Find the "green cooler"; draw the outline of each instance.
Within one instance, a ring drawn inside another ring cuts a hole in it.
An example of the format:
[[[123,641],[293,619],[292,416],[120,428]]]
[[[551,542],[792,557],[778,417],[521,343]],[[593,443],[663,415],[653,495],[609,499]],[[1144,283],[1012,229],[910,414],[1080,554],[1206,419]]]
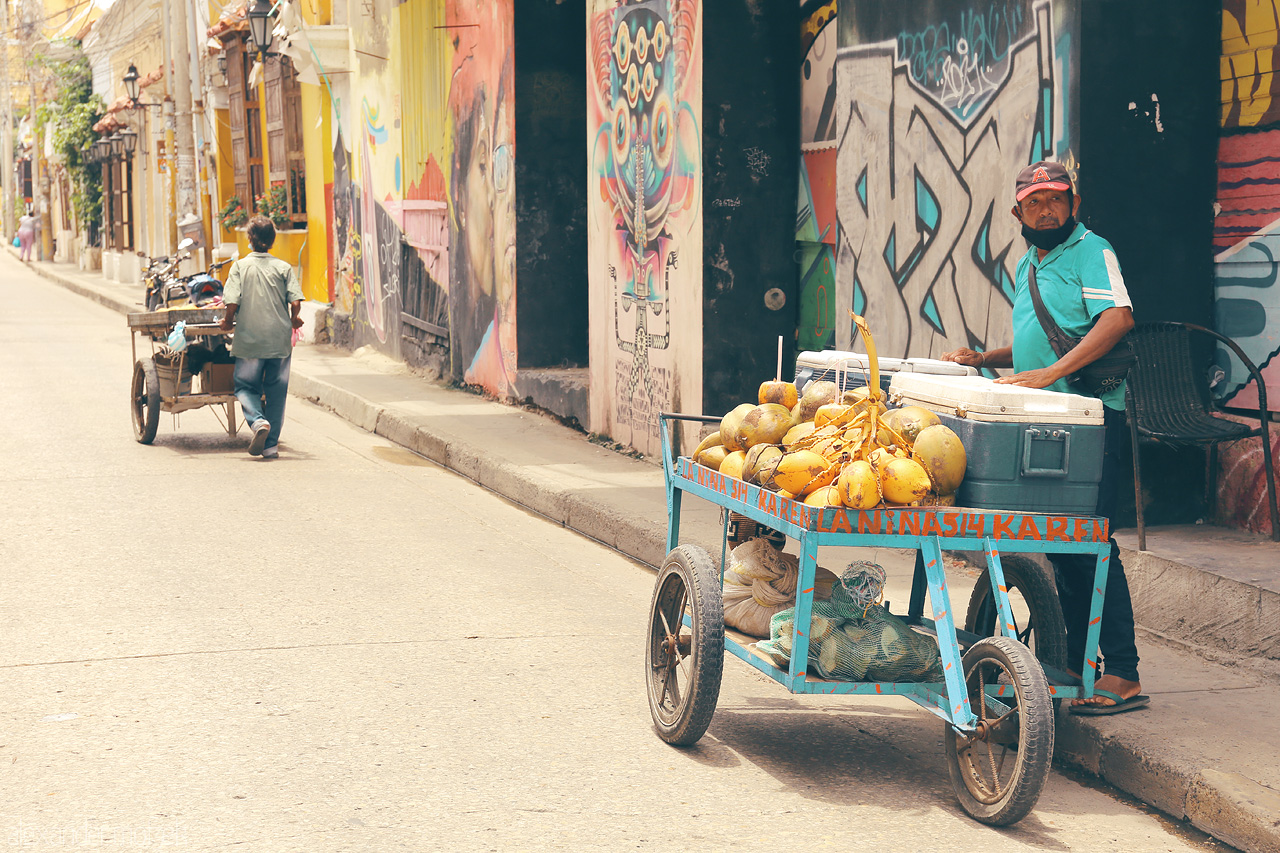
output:
[[[983,376],[946,376],[898,372],[890,385],[889,402],[895,406],[920,406],[938,414],[943,423],[959,435],[967,453],[967,471],[957,494],[957,506],[1072,515],[1091,515],[1095,512],[1102,472],[1104,443],[1103,404],[1094,398],[1039,389],[997,384]]]

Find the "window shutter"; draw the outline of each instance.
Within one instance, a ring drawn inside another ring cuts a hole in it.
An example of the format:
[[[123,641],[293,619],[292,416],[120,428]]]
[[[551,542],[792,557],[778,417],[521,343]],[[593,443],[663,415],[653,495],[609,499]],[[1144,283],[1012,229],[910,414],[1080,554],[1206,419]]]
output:
[[[225,45],[228,54],[227,77],[229,97],[229,116],[235,192],[247,211],[252,209],[253,201],[250,195],[246,128],[244,64],[242,41],[234,40]]]

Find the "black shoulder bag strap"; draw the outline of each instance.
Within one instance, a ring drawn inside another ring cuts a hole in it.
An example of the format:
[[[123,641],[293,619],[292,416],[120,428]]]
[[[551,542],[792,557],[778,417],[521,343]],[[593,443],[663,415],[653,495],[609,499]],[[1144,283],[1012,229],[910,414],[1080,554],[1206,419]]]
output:
[[[1051,347],[1059,359],[1079,343],[1079,339],[1067,335],[1053,320],[1049,315],[1043,303],[1038,287],[1036,277],[1036,265],[1029,261],[1029,290],[1037,318],[1045,332]]]

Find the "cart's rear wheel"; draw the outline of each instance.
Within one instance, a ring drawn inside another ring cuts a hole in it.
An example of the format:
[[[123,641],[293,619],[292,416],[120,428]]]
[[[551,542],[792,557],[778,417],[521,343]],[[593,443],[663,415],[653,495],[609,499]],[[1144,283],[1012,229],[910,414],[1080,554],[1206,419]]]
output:
[[[654,725],[660,737],[672,745],[685,746],[693,744],[704,734],[713,716],[721,683],[724,654],[723,604],[719,574],[706,550],[686,544],[669,553],[659,573],[651,605],[646,651],[647,694]]]
[[[972,817],[985,824],[1007,826],[1025,817],[1036,803],[1050,772],[1054,743],[1053,708],[1044,672],[1027,647],[1007,637],[993,637],[976,642],[962,657],[970,706],[978,719],[978,731],[968,737],[947,724],[944,737],[950,777],[961,806]]]
[[[1012,555],[1000,557],[1014,620],[1016,638],[1031,650],[1044,665],[1065,670],[1068,657],[1065,625],[1054,582],[1047,572],[1034,562],[1024,557]],[[986,637],[994,635],[998,613],[989,574],[985,571],[978,580],[970,599],[965,626],[967,631]]]
[[[150,358],[141,358],[135,365],[131,387],[131,410],[133,429],[136,441],[145,444],[151,444],[157,433],[161,402],[158,374],[154,361]]]

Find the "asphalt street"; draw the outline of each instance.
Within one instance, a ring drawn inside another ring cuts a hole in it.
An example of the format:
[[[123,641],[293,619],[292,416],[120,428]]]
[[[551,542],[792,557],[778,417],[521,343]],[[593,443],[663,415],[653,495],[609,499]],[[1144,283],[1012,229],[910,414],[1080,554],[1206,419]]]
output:
[[[611,550],[559,527],[315,406],[290,399],[278,461],[248,457],[246,431],[229,438],[209,409],[164,416],[152,447],[132,440],[127,406],[132,360],[123,317],[38,278],[5,255],[0,258],[1,419],[0,586],[0,845],[22,850],[141,849],[280,851],[795,851],[812,849],[1197,851],[1229,849],[1160,819],[1113,794],[1054,772],[1034,814],[1008,830],[992,830],[965,817],[953,797],[943,755],[941,722],[903,699],[797,698],[735,661],[727,662],[718,710],[707,736],[691,750],[673,750],[652,733],[642,678],[642,637],[654,575]]]

